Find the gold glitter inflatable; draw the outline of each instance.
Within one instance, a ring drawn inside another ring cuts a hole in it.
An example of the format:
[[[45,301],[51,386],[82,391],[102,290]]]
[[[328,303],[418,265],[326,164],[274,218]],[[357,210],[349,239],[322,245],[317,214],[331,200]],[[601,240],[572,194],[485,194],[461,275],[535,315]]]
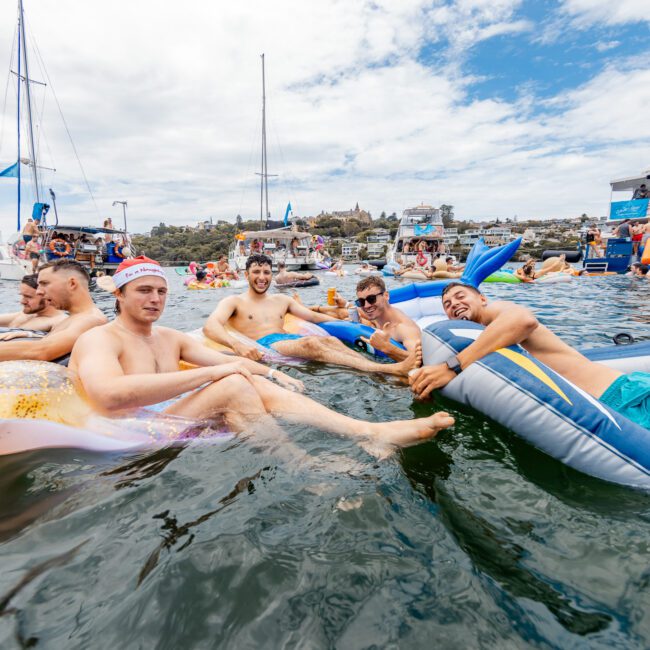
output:
[[[42,361],[0,361],[0,376],[2,383],[2,390],[0,390],[0,419],[38,419],[78,426],[83,425],[91,410],[89,404],[82,398],[68,369],[60,365]]]

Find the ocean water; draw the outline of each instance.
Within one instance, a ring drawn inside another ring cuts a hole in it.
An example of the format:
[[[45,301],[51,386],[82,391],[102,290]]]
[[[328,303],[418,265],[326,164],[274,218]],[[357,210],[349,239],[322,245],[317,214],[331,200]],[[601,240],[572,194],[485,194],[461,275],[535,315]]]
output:
[[[650,497],[582,475],[553,460],[476,412],[437,398],[429,404],[414,404],[409,390],[382,378],[313,363],[287,369],[304,380],[310,396],[347,415],[377,420],[423,416],[443,407],[456,417],[457,425],[431,442],[398,453],[378,463],[351,441],[308,427],[284,425],[293,444],[282,445],[247,434],[225,444],[193,444],[143,453],[99,454],[69,450],[40,451],[0,458],[0,648],[79,648],[650,648]],[[574,345],[607,345],[618,331],[648,339],[650,284],[627,277],[584,278],[560,285],[484,285],[488,297],[514,299],[533,308],[541,320]],[[170,275],[173,287],[162,323],[187,331],[200,326],[225,291],[186,292],[177,275]],[[333,279],[322,276],[322,286],[299,290],[305,303],[323,303],[330,284],[352,298],[356,277]],[[16,284],[0,283],[0,312],[16,309]],[[96,302],[110,314],[113,299],[98,294]]]

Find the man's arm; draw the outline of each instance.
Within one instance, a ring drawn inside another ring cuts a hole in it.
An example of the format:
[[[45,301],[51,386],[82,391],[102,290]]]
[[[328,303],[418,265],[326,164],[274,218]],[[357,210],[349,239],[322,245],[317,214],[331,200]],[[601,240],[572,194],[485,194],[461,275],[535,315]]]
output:
[[[490,320],[485,329],[474,342],[456,355],[462,370],[487,355],[499,349],[520,343],[528,338],[540,324],[530,310],[510,302],[495,302],[487,307],[487,313]],[[444,363],[433,366],[424,366],[410,375],[410,381],[413,391],[420,400],[426,397],[434,390],[443,387],[457,375]]]
[[[292,298],[288,298],[288,312],[297,317],[309,322],[318,323],[335,321],[340,320],[331,316],[313,311],[298,302]]]
[[[13,341],[5,342],[0,345],[0,361],[11,360],[33,360],[52,361],[70,353],[74,345],[81,335],[92,328],[107,322],[94,316],[71,316],[72,321],[63,330],[55,331],[40,339],[31,341]]]
[[[251,374],[275,379],[281,384],[296,390],[304,391],[304,386],[301,382],[278,370],[272,369],[251,359],[225,354],[208,348],[186,334],[178,333],[179,337],[181,358],[185,362],[198,366],[216,366],[231,363],[235,361],[241,362],[242,366]]]
[[[22,312],[13,312],[15,313],[0,314],[0,327],[6,327]]]
[[[156,374],[152,373],[129,375],[125,375],[119,361],[119,344],[110,337],[97,335],[94,331],[78,339],[74,350],[79,377],[89,398],[104,411],[114,411],[141,407],[165,401],[197,388],[208,382],[215,381],[234,373],[251,376],[239,360],[218,367],[210,366],[190,370]]]
[[[258,349],[253,346],[243,343],[234,337],[226,330],[225,325],[235,312],[237,305],[237,296],[231,296],[220,301],[219,303],[204,325],[203,330],[204,335],[212,340],[227,346],[231,348],[237,355],[255,360],[262,359],[262,354]]]

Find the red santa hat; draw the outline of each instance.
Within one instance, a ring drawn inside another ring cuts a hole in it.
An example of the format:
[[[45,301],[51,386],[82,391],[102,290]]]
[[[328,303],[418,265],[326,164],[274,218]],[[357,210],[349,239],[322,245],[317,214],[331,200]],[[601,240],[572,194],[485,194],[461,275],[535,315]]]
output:
[[[115,287],[118,289],[135,279],[147,276],[154,276],[162,278],[167,282],[167,279],[162,268],[158,262],[144,256],[140,256],[133,258],[124,260],[117,268],[115,273],[112,277]]]

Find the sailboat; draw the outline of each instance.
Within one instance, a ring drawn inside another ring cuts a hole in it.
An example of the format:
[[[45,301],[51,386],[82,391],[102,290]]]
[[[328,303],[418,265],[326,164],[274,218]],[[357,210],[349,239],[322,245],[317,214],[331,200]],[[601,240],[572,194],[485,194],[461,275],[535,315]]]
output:
[[[22,180],[25,175],[30,178],[34,196],[31,217],[39,226],[41,234],[39,240],[42,250],[38,261],[43,262],[64,257],[78,261],[93,275],[100,271],[111,275],[126,256],[131,256],[134,252],[130,237],[126,229],[126,201],[115,202],[123,205],[125,229],[106,228],[59,224],[55,193],[49,188],[49,200],[54,208],[54,224],[50,225],[45,222],[50,205],[44,202],[44,193],[41,185],[39,171],[46,168],[38,165],[32,104],[32,84],[47,85],[30,77],[23,0],[18,0],[17,61],[17,71],[12,71],[17,81],[17,154],[15,162],[0,171],[0,182],[5,178],[17,178],[17,230],[4,244],[0,244],[0,279],[19,281],[23,276],[32,272],[31,260],[25,259],[25,243],[21,232]],[[85,181],[91,196],[90,187]],[[23,120],[27,126],[22,128]]]
[[[260,230],[238,233],[229,252],[229,265],[239,270],[243,270],[249,255],[254,252],[262,252],[270,257],[275,269],[279,261],[283,262],[288,270],[314,270],[330,268],[323,260],[319,251],[312,250],[310,233],[294,231],[289,224],[289,216],[291,212],[291,202],[287,206],[284,218],[284,226],[280,228],[268,229],[270,214],[268,204],[268,178],[278,176],[268,173],[267,145],[266,138],[266,97],[265,74],[265,55],[261,54],[262,70],[262,140],[260,173],[255,173],[260,176]]]

